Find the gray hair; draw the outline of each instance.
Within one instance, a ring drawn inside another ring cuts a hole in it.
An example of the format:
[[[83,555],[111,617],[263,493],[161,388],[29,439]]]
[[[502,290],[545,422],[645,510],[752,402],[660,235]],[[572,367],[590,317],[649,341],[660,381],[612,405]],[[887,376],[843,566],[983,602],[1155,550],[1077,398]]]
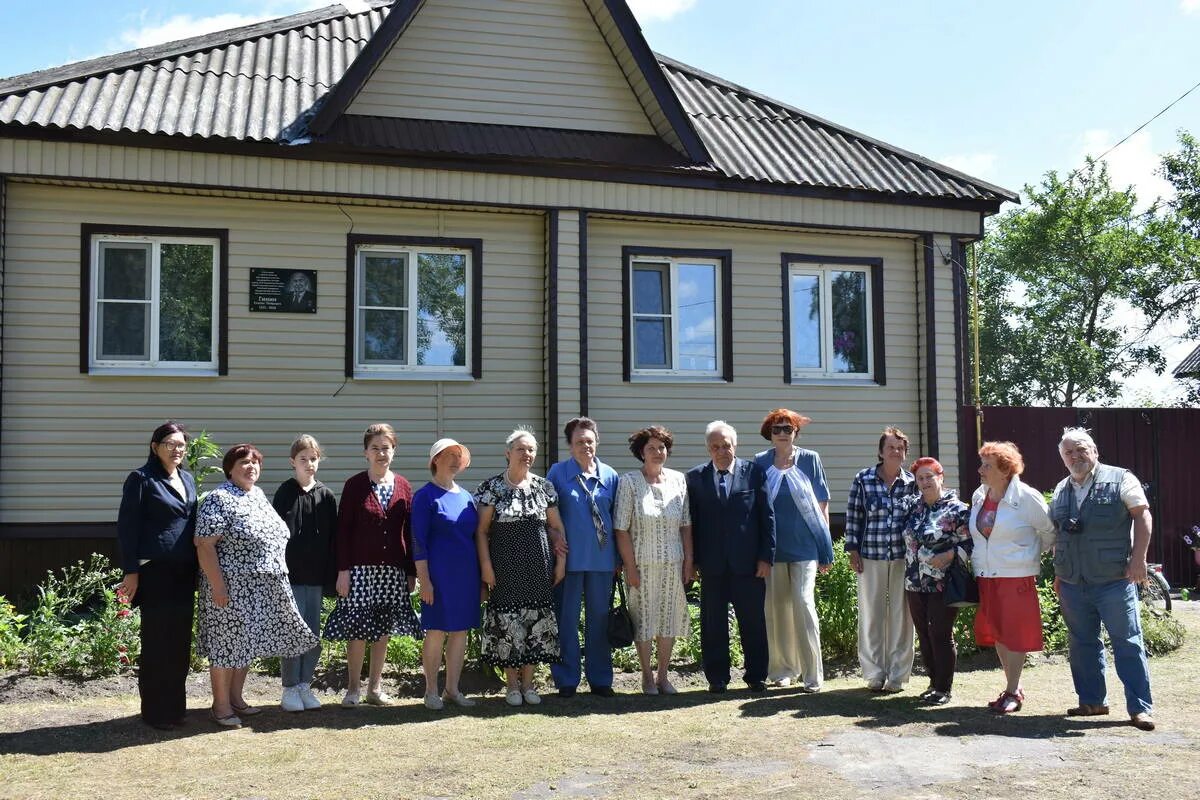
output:
[[[1065,444],[1070,443],[1082,444],[1088,446],[1094,451],[1098,452],[1098,448],[1094,440],[1087,429],[1082,427],[1064,427],[1062,435],[1059,444],[1059,450],[1062,451]]]
[[[705,441],[715,433],[720,432],[727,433],[732,443],[737,445],[737,432],[735,428],[723,420],[714,420],[707,425],[705,429]]]
[[[529,429],[521,427],[516,427],[505,440],[505,447],[506,451],[510,451],[516,441],[522,438],[527,438],[533,441],[536,449],[538,443],[535,435]]]

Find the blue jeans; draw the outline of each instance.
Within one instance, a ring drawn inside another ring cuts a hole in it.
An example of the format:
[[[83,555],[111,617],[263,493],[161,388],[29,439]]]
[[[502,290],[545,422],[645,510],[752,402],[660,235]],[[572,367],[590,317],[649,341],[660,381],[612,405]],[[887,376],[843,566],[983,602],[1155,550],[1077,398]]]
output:
[[[319,641],[317,645],[302,655],[281,659],[281,670],[282,686],[287,687],[311,683],[321,651],[321,645]],[[311,630],[318,638],[322,607],[322,587],[318,585],[292,585],[291,587],[299,613]]]
[[[1080,703],[1092,705],[1107,705],[1107,692],[1105,680],[1106,662],[1104,646],[1100,636],[1100,627],[1103,622],[1112,646],[1115,671],[1125,687],[1126,704],[1129,714],[1152,711],[1152,702],[1148,664],[1141,629],[1136,587],[1124,579],[1100,584],[1071,584],[1064,581],[1060,583],[1060,603],[1069,634],[1070,663],[1074,684]]]
[[[612,653],[607,637],[607,622],[613,579],[612,571],[589,571],[585,572],[568,572],[563,581],[554,590],[557,617],[559,622],[560,663],[551,665],[552,677],[557,688],[576,688],[581,681],[581,651],[578,630],[581,606],[585,606],[585,646],[582,654],[588,682],[591,687],[611,687],[613,682]]]

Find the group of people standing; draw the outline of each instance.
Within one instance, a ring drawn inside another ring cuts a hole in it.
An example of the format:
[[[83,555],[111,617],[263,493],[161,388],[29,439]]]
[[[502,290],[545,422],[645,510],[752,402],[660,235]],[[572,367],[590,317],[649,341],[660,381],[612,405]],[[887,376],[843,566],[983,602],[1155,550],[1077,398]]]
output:
[[[607,627],[617,576],[624,577],[645,695],[676,694],[669,669],[674,642],[691,631],[685,590],[699,578],[702,662],[710,693],[724,693],[730,682],[729,610],[737,619],[748,689],[762,693],[769,682],[817,693],[824,680],[815,593],[816,575],[833,565],[828,483],[818,454],[795,444],[809,418],[778,408],[764,418],[759,432],[772,446],[749,460],[737,458],[737,431],[724,421],[712,421],[703,434],[710,459],[682,474],[667,467],[675,435],[657,424],[632,433],[627,444],[642,466],[621,476],[598,458],[599,429],[587,416],[570,420],[564,432],[570,455],[542,477],[533,473],[539,445],[532,431],[517,429],[505,440],[506,469],[469,492],[456,481],[472,460],[467,446],[441,438],[429,450],[430,481],[417,491],[391,468],[397,442],[391,425],[371,424],[362,435],[367,469],[347,479],[339,501],[316,477],[323,452],[314,437],[303,435],[291,445],[292,476],[268,499],[257,485],[264,457],[253,444],[237,444],[223,455],[224,482],[200,500],[183,463],[189,436],[179,423],[167,422],[152,433],[148,462],[125,481],[118,524],[125,593],[143,612],[139,684],[144,722],[165,730],[183,723],[196,581],[199,573],[199,651],[210,663],[213,723],[232,728],[259,711],[242,697],[247,669],[256,657],[282,656],[282,709],[297,712],[322,705],[310,687],[323,639],[347,641],[348,684],[341,706],[392,704],[381,683],[388,643],[394,635],[423,639],[424,706],[476,705],[459,687],[470,629],[481,629],[482,660],[504,670],[508,705],[539,704],[533,668],[547,662],[559,697],[572,698],[585,678],[591,694],[612,697],[613,669]],[[1069,714],[1107,714],[1099,624],[1108,627],[1135,725],[1152,728],[1149,682],[1131,582],[1144,572],[1150,515],[1130,473],[1100,464],[1087,431],[1068,431],[1060,447],[1072,477],[1060,484],[1050,507],[1020,481],[1021,457],[1010,443],[988,443],[981,450],[983,484],[969,507],[944,488],[942,466],[928,457],[905,469],[909,441],[896,427],[879,438],[879,463],[856,474],[849,494],[845,546],[858,577],[860,662],[870,690],[902,691],[913,668],[913,621],[931,684],[922,697],[935,704],[949,703],[954,671],[953,621],[958,610],[941,601],[945,571],[956,558],[970,558],[982,595],[975,636],[998,652],[1008,685],[991,707],[1001,714],[1019,710],[1024,697],[1019,680],[1025,653],[1042,649],[1035,579],[1041,552],[1055,544],[1079,703]],[[1122,519],[1137,532],[1121,566],[1124,594],[1112,576]],[[337,604],[320,630],[322,597],[333,594]],[[370,647],[366,692],[360,673]],[[409,598],[419,590],[420,615]]]
[[[913,628],[930,683],[921,698],[938,706],[950,702],[956,663],[953,626],[960,607],[946,603],[947,572],[958,558],[969,562],[980,594],[973,632],[978,645],[995,649],[1005,677],[1005,687],[987,707],[998,715],[1020,711],[1025,700],[1021,677],[1027,654],[1043,650],[1042,618],[1037,586],[1042,554],[1052,549],[1056,588],[1068,632],[1069,656],[1078,704],[1066,710],[1069,716],[1108,715],[1102,624],[1108,632],[1132,725],[1143,730],[1154,730],[1149,673],[1138,608],[1137,585],[1146,579],[1146,560],[1152,524],[1146,496],[1137,478],[1130,471],[1100,463],[1097,445],[1085,428],[1065,428],[1058,451],[1069,474],[1055,488],[1048,505],[1038,491],[1022,482],[1024,458],[1012,442],[985,442],[979,450],[981,484],[967,505],[944,486],[943,468],[935,458],[917,458],[907,470],[908,439],[898,428],[888,427],[879,439],[879,463],[856,474],[848,498],[845,546],[858,577],[859,659],[869,690],[886,693],[903,691],[913,669]]]

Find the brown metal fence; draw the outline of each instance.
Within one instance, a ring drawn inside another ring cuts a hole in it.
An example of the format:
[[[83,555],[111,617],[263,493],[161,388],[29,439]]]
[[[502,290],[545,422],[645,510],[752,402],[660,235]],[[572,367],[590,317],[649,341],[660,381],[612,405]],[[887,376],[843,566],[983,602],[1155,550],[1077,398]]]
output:
[[[1198,571],[1192,554],[1182,542],[1182,534],[1200,523],[1200,490],[1195,486],[1197,446],[1200,442],[1200,409],[1055,408],[983,407],[983,440],[1010,440],[1018,446],[1026,461],[1025,481],[1040,490],[1049,491],[1067,474],[1056,449],[1063,427],[1077,425],[1089,429],[1097,444],[1102,462],[1132,470],[1145,485],[1155,525],[1148,559],[1164,564],[1164,573],[1173,587],[1195,587]],[[978,485],[972,468],[978,464],[974,406],[964,406],[960,411],[962,438],[960,442],[961,493],[968,498]]]

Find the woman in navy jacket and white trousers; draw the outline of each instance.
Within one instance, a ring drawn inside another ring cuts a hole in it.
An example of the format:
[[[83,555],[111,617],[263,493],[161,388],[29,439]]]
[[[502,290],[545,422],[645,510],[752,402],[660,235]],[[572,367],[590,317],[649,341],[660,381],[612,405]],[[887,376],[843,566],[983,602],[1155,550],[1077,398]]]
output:
[[[186,680],[190,664],[197,567],[196,549],[193,540],[197,511],[197,492],[192,476],[180,468],[186,456],[188,434],[177,422],[167,422],[155,429],[151,437],[149,457],[145,465],[129,474],[125,480],[118,518],[118,536],[123,577],[122,587],[132,604],[141,610],[139,674],[138,678],[142,721],[162,731],[182,725],[186,711]]]

